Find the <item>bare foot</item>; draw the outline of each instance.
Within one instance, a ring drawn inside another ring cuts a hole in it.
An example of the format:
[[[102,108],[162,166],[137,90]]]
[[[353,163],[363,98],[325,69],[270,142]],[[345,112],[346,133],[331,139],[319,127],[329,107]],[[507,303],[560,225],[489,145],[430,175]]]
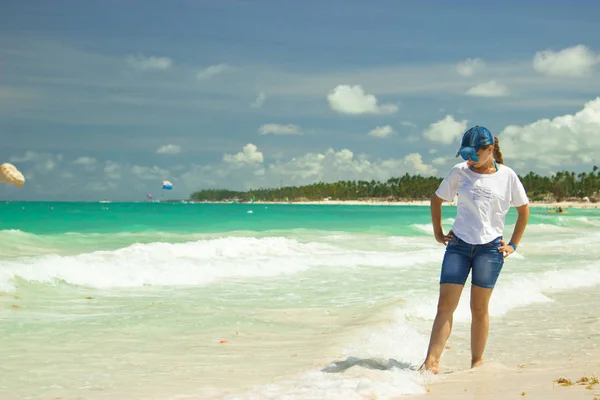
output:
[[[484,360],[480,360],[476,361],[472,361],[472,363],[471,368],[475,368],[483,364],[484,362]]]
[[[423,363],[419,369],[420,372],[429,371],[436,375],[439,374],[439,362],[430,362],[428,363],[427,361]]]

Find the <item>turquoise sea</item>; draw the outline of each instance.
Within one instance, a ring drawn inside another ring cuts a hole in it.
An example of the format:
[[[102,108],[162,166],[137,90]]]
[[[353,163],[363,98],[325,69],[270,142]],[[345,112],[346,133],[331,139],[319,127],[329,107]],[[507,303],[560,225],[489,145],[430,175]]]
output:
[[[384,399],[426,392],[426,379],[415,370],[423,360],[436,307],[439,272],[444,247],[433,240],[428,206],[371,206],[268,204],[83,203],[5,202],[0,207],[0,399]],[[553,297],[600,287],[600,212],[596,209],[570,209],[567,215],[548,214],[544,208],[535,208],[519,251],[507,259],[489,308],[493,325],[486,357],[498,365],[509,365],[521,357],[543,354],[538,339],[522,337],[514,344],[515,324],[526,324],[531,314],[553,304]],[[468,345],[468,285],[455,316],[452,348],[442,362],[451,370],[465,370],[469,364]],[[442,215],[448,231],[457,209],[445,205]],[[517,215],[513,209],[507,218],[506,236],[510,236]]]

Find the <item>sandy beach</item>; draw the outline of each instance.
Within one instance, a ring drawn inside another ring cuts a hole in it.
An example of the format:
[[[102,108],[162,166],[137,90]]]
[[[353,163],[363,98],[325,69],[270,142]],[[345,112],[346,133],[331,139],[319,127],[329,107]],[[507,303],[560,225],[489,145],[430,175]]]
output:
[[[429,392],[424,395],[415,395],[400,397],[395,400],[405,399],[409,400],[424,399],[473,400],[502,400],[522,398],[529,399],[557,400],[568,399],[582,399],[591,400],[600,398],[600,387],[596,384],[590,384],[599,372],[598,363],[587,362],[582,365],[569,362],[559,366],[540,367],[536,365],[527,365],[509,370],[503,370],[496,368],[483,368],[449,376],[443,382],[433,384],[428,387]],[[559,383],[559,378],[568,379],[571,383]]]
[[[288,204],[311,205],[362,205],[385,206],[429,206],[430,204],[429,200],[399,201],[365,200],[324,200],[320,201],[297,201],[286,203],[288,202],[271,202],[257,201],[253,204]],[[565,210],[571,208],[598,208],[600,203],[587,202],[583,201],[563,201],[561,202],[530,202],[530,207],[554,209],[561,207]],[[449,206],[455,206],[456,202],[446,202],[442,205]]]
[[[553,301],[525,310],[516,310],[509,313],[500,320],[491,322],[490,337],[486,351],[487,364],[475,369],[468,369],[448,374],[427,378],[431,383],[423,383],[428,392],[424,395],[405,396],[401,399],[455,399],[500,400],[521,398],[550,400],[569,399],[600,399],[600,384],[596,383],[600,376],[600,319],[597,313],[596,289],[591,288],[573,292],[558,293],[551,296]],[[443,354],[442,363],[454,364],[459,359],[464,365],[469,358],[468,332],[458,331],[453,333],[449,341],[450,349]],[[568,380],[562,383],[561,378]]]

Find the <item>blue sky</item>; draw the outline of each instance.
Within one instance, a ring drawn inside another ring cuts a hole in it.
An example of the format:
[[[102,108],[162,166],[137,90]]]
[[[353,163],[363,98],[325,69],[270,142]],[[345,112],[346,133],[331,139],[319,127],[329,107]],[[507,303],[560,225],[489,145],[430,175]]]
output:
[[[0,186],[0,198],[34,200],[142,200],[148,191],[158,196],[163,178],[175,183],[167,198],[187,198],[194,189],[217,187],[243,189],[346,179],[382,180],[405,173],[442,176],[454,163],[461,132],[475,124],[486,126],[499,136],[506,163],[522,175],[532,170],[544,175],[563,169],[589,171],[600,148],[600,4],[592,2],[442,1],[178,1],[6,1],[0,4],[0,161],[14,163],[28,178],[25,187]]]

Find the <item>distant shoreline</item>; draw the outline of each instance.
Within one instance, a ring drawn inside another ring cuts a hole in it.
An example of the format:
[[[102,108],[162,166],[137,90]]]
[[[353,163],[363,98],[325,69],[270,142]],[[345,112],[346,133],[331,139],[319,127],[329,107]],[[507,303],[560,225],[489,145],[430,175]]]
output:
[[[427,206],[431,205],[429,200],[421,200],[389,201],[369,199],[363,200],[338,200],[304,201],[300,200],[287,202],[283,201],[260,201],[250,202],[228,201],[202,201],[180,200],[146,201],[121,201],[117,200],[113,201],[36,201],[14,200],[0,200],[6,204],[13,203],[85,203],[94,204],[135,203],[143,203],[154,204],[158,203],[169,204],[239,204],[250,205],[254,204],[267,205],[330,205],[353,206]],[[569,200],[560,202],[548,202],[532,201],[529,203],[530,207],[535,208],[557,209],[559,207],[566,209],[599,209],[600,202],[594,202],[579,200]],[[456,206],[456,202],[444,202],[442,206]]]
[[[261,205],[278,204],[309,205],[356,205],[361,206],[365,205],[378,206],[430,206],[430,200],[396,201],[368,200],[324,200],[322,201],[292,201],[288,202],[282,201],[255,201],[254,203],[246,202],[235,204],[263,204]],[[580,201],[546,202],[535,202],[533,201],[529,203],[530,207],[555,209],[561,206],[563,209],[574,208],[598,208],[600,203],[596,203]],[[234,202],[208,202],[195,202],[193,203],[228,204]],[[444,202],[443,205],[448,206],[456,206],[455,202]]]

